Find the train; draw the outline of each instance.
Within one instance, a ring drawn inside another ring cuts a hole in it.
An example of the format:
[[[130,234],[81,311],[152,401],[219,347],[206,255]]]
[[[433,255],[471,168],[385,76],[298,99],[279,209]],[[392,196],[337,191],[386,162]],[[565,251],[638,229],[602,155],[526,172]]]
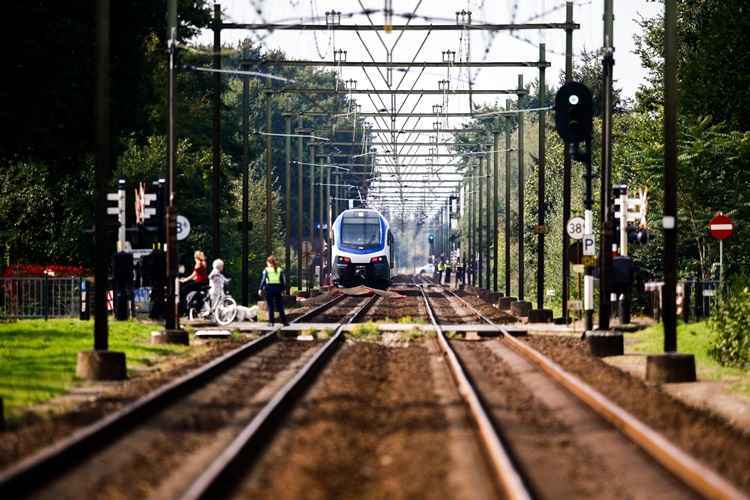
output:
[[[335,220],[332,227],[331,258],[332,281],[335,286],[348,287],[359,284],[382,287],[390,285],[392,271],[395,265],[395,241],[388,222],[378,210],[368,208],[356,208],[343,211]]]

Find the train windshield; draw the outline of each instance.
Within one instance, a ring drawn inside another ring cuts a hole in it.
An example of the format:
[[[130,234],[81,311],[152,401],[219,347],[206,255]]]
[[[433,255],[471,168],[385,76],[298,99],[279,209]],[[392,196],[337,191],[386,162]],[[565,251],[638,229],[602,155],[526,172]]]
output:
[[[375,216],[365,216],[361,217],[346,217],[342,219],[341,228],[340,243],[345,245],[361,247],[375,247],[380,245],[381,235],[380,219]]]

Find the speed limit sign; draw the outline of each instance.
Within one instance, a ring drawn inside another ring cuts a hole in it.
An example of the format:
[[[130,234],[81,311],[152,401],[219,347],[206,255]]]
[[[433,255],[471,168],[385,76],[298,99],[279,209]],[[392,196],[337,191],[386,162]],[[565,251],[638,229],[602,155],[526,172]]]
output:
[[[585,223],[583,217],[574,217],[568,220],[567,227],[567,233],[569,237],[575,240],[579,240],[583,239],[584,235],[584,227]]]

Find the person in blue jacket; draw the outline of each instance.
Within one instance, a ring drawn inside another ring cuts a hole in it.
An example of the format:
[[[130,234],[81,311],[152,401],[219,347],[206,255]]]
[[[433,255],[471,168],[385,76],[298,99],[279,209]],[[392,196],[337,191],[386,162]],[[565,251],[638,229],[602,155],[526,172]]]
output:
[[[272,326],[275,324],[275,309],[278,309],[279,315],[285,327],[289,324],[286,318],[283,302],[282,295],[285,289],[284,269],[279,266],[277,261],[273,255],[267,257],[267,265],[263,272],[259,290],[259,295],[265,294],[268,308],[269,320]]]

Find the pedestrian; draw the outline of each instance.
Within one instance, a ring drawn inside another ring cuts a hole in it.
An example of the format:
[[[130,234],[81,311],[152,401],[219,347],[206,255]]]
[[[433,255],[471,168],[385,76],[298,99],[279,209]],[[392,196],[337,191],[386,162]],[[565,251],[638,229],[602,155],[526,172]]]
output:
[[[180,286],[180,305],[183,311],[185,309],[185,300],[188,294],[194,291],[199,291],[207,289],[208,285],[208,273],[205,255],[201,250],[196,250],[194,253],[194,267],[192,273],[188,276],[180,279],[180,283],[184,286]]]
[[[271,325],[275,325],[275,320],[274,316],[276,307],[278,309],[279,315],[284,326],[289,325],[285,314],[282,295],[285,288],[284,270],[279,265],[274,256],[270,255],[267,259],[266,263],[266,267],[263,272],[259,290],[259,295],[265,292],[265,297],[267,302],[269,319]]]
[[[224,286],[231,280],[223,275],[224,267],[224,262],[220,259],[215,259],[212,264],[213,269],[209,276],[209,284],[210,282],[209,294],[211,309],[215,307],[224,294]]]
[[[444,268],[445,276],[445,284],[450,287],[451,279],[452,268],[452,264],[450,258],[446,260]]]
[[[437,266],[437,278],[436,283],[438,284],[442,284],[443,272],[444,274],[445,266],[445,262],[443,257],[441,256]]]
[[[465,279],[465,268],[459,256],[456,261],[456,287],[460,289],[464,289]]]

